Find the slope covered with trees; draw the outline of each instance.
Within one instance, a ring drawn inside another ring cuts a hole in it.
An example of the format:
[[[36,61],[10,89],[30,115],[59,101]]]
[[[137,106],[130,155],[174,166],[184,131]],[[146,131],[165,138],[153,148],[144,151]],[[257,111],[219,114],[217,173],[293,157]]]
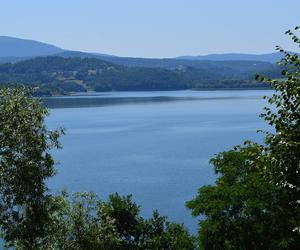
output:
[[[94,58],[62,57],[40,57],[15,63],[10,63],[0,64],[0,84],[10,84],[16,82],[35,87],[40,95],[63,94],[71,92],[78,92],[90,90],[99,91],[129,90],[136,91],[141,90],[145,91],[150,90],[176,90],[194,88],[246,88],[266,87],[266,85],[253,81],[255,74],[259,72],[272,76],[278,76],[279,68],[272,64],[261,62],[241,62],[237,61],[223,62],[196,62],[188,63],[184,60],[161,60],[157,61],[150,59],[145,59],[146,66],[133,64],[129,67]]]

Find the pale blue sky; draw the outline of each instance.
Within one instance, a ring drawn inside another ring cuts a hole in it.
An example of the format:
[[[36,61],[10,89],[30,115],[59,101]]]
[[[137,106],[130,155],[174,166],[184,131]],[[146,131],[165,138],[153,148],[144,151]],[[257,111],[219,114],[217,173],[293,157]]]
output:
[[[37,40],[50,43],[66,49],[105,53],[123,56],[154,57],[171,57],[183,55],[200,55],[214,53],[234,52],[257,53],[272,52],[276,44],[284,46],[288,50],[293,49],[289,40],[283,35],[284,31],[300,23],[300,0],[0,0],[0,35],[12,36]]]

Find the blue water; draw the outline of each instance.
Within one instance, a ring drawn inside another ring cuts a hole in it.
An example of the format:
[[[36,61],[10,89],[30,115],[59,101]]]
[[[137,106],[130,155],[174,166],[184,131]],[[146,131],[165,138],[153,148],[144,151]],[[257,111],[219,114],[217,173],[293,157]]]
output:
[[[209,159],[222,150],[227,150],[247,139],[262,141],[262,135],[256,133],[256,129],[267,129],[265,123],[258,117],[266,103],[262,96],[272,94],[267,90],[247,90],[243,91],[190,91],[90,93],[79,96],[50,98],[44,101],[51,109],[51,114],[46,121],[49,128],[53,129],[61,126],[66,128],[66,135],[61,138],[63,150],[54,152],[55,159],[61,163],[57,166],[58,174],[49,181],[52,191],[56,192],[65,187],[70,191],[95,191],[104,201],[110,193],[133,194],[134,201],[141,205],[142,216],[151,216],[153,210],[158,209],[161,214],[167,216],[172,220],[183,223],[195,234],[197,226],[197,219],[191,217],[190,213],[185,207],[185,202],[195,196],[200,186],[214,183],[215,177],[212,166],[208,164]]]

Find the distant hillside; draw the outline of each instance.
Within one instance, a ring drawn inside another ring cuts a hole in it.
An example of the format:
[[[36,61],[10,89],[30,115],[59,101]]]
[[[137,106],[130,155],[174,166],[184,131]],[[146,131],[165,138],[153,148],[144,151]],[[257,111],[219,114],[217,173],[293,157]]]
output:
[[[274,53],[264,54],[250,54],[234,53],[216,54],[212,54],[201,56],[185,56],[177,57],[177,59],[196,60],[203,60],[222,61],[229,61],[227,60],[233,61],[231,60],[238,61],[261,61],[274,63],[280,61],[281,57],[282,59],[282,54],[278,52]]]
[[[254,81],[254,77],[256,73],[260,73],[274,77],[278,77],[281,71],[274,64],[262,62],[231,61],[225,62],[198,62],[197,67],[184,66],[171,68],[170,66],[175,60],[164,62],[169,67],[165,68],[131,67],[116,64],[95,58],[89,58],[69,57],[65,58],[57,56],[52,57],[39,57],[32,59],[15,63],[0,64],[0,84],[10,84],[16,82],[21,83],[35,87],[40,95],[66,94],[72,92],[79,92],[91,90],[98,91],[136,91],[159,90],[174,90],[196,88],[246,88],[267,87]]]
[[[73,58],[51,57],[40,57],[15,63],[0,64],[0,84],[4,85],[14,83],[22,83],[31,86],[38,87],[40,95],[65,94],[72,92],[80,92],[90,90],[98,91],[129,90],[165,90],[186,89],[187,87],[182,78],[177,74],[171,71],[163,69],[137,68],[122,66],[94,58]]]
[[[260,66],[264,68],[268,65],[269,67],[272,63],[257,61],[252,61],[230,60],[226,61],[200,60],[175,59],[155,59],[141,58],[119,57],[97,57],[100,59],[108,61],[113,63],[131,67],[159,68],[171,69],[172,70],[176,69],[180,69],[188,67],[199,68],[211,68],[215,66],[219,67],[223,64],[225,68],[229,65],[233,65],[238,68],[248,67],[248,69],[263,70]],[[240,66],[236,64],[239,62]]]
[[[131,67],[157,68],[161,68],[173,70],[178,69],[183,69],[187,67],[191,67],[201,69],[209,68],[208,69],[224,67],[233,67],[237,69],[245,69],[247,72],[252,71],[263,71],[267,68],[269,68],[272,63],[265,62],[261,61],[249,60],[229,60],[225,61],[221,60],[201,60],[179,59],[170,58],[162,59],[139,58],[129,57],[120,57],[116,56],[100,55],[88,53],[72,51],[67,51],[60,53],[56,54],[56,56],[67,58],[72,58],[76,57],[83,58],[95,58],[107,61],[116,64]]]
[[[4,58],[11,58],[12,61],[14,57],[15,58],[30,57],[43,56],[52,55],[58,53],[65,51],[64,50],[55,46],[48,44],[31,40],[27,40],[18,38],[4,36],[0,36],[0,63],[1,61],[1,57]]]
[[[80,58],[93,58],[100,59],[104,58],[105,59],[109,57],[114,57],[114,56],[106,54],[96,53],[90,53],[78,51],[75,51],[67,50],[62,52],[54,54],[53,56],[57,56],[67,58],[77,57]]]
[[[0,36],[0,84],[22,83],[36,87],[40,95],[66,94],[73,92],[93,90],[97,91],[132,90],[171,90],[195,88],[254,88],[267,86],[254,81],[255,74],[259,73],[273,77],[280,77],[280,69],[272,62],[278,60],[282,56],[277,53],[261,55],[234,54],[212,55],[201,57],[189,57],[158,59],[123,57],[112,56],[104,54],[89,53],[64,50],[55,46],[39,42],[9,37]]]
[[[15,63],[21,61],[28,60],[33,58],[35,57],[0,57],[0,64],[3,63]]]

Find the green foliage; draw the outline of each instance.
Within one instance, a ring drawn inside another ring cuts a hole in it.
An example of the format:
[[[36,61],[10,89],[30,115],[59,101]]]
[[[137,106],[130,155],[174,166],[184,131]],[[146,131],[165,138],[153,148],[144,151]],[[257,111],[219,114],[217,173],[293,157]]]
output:
[[[55,208],[54,213],[52,213],[52,220],[51,220],[49,236],[44,244],[43,249],[79,250],[80,249],[120,249],[121,244],[121,240],[117,232],[113,219],[104,211],[104,203],[99,200],[93,193],[77,193],[70,197],[65,191],[62,194],[53,198],[53,204]]]
[[[261,115],[269,124],[275,128],[276,134],[267,133],[266,141],[267,145],[266,149],[267,155],[265,159],[266,165],[264,175],[267,180],[280,189],[280,191],[286,193],[286,205],[285,203],[286,220],[290,219],[293,226],[292,233],[296,235],[298,244],[300,245],[300,156],[300,61],[298,55],[288,53],[278,46],[277,49],[285,55],[280,64],[284,69],[282,73],[287,80],[284,82],[263,78],[263,80],[268,83],[279,93],[267,98],[270,106],[265,108],[265,113]],[[298,47],[300,47],[300,41],[294,32],[288,31],[287,33]],[[295,32],[300,28],[297,25]]]
[[[275,127],[276,134],[268,133],[266,139],[269,146],[269,157],[267,160],[271,162],[271,166],[267,169],[266,174],[271,181],[276,185],[281,187],[294,196],[293,204],[291,205],[299,208],[300,204],[300,130],[300,61],[297,54],[291,54],[285,51],[281,47],[276,48],[283,53],[284,57],[280,63],[282,67],[286,68],[281,72],[287,80],[284,82],[268,79],[264,77],[260,77],[260,79],[270,84],[274,90],[280,93],[267,98],[270,106],[265,108],[265,113],[261,115],[270,125]],[[300,42],[296,35],[290,30],[286,33],[291,36],[293,41],[300,47]],[[298,26],[294,29],[297,30]]]
[[[270,106],[265,108],[265,113],[261,115],[275,130],[274,134],[267,132],[264,146],[248,141],[243,147],[239,146],[230,151],[221,153],[211,160],[218,176],[215,186],[205,186],[199,189],[197,196],[186,204],[191,209],[194,216],[205,216],[199,223],[199,245],[204,249],[297,249],[300,244],[300,108],[300,61],[297,55],[292,55],[277,47],[285,55],[280,64],[284,69],[282,73],[286,80],[284,81],[272,80],[258,75],[257,80],[267,83],[277,92],[268,99]],[[294,42],[300,44],[299,40],[292,31],[288,31]]]
[[[191,209],[193,216],[204,215],[205,219],[200,221],[199,240],[200,244],[203,249],[279,249],[284,248],[284,245],[292,246],[296,245],[292,235],[293,223],[294,218],[289,215],[285,205],[287,201],[286,193],[279,190],[276,186],[271,183],[267,182],[261,171],[265,165],[264,160],[264,147],[260,145],[247,141],[244,147],[237,147],[233,150],[221,153],[211,160],[214,165],[216,173],[219,177],[215,186],[205,186],[199,189],[197,197],[186,204]]]
[[[158,250],[162,249],[173,250],[188,250],[197,249],[194,239],[194,237],[190,236],[188,232],[183,225],[179,224],[173,223],[168,222],[165,217],[160,216],[158,212],[154,210],[153,217],[149,219],[144,222],[143,231],[143,240],[141,245],[138,249],[153,249]]]
[[[62,131],[48,131],[44,124],[44,118],[49,112],[41,106],[39,100],[29,98],[30,94],[24,87],[11,89],[7,88],[0,90],[0,221],[1,229],[4,233],[4,238],[9,245],[16,241],[23,246],[29,249],[39,245],[46,232],[45,225],[49,219],[47,208],[48,207],[49,197],[45,194],[47,190],[46,179],[54,175],[55,171],[54,166],[54,161],[50,154],[50,150],[54,147],[59,148],[58,138]]]
[[[115,195],[110,195],[108,201],[103,208],[105,212],[109,217],[114,219],[114,224],[119,235],[122,240],[122,249],[128,249],[137,248],[138,245],[141,238],[143,228],[143,219],[139,216],[140,208],[136,204],[132,202],[131,196],[122,197],[117,194],[113,194]]]

